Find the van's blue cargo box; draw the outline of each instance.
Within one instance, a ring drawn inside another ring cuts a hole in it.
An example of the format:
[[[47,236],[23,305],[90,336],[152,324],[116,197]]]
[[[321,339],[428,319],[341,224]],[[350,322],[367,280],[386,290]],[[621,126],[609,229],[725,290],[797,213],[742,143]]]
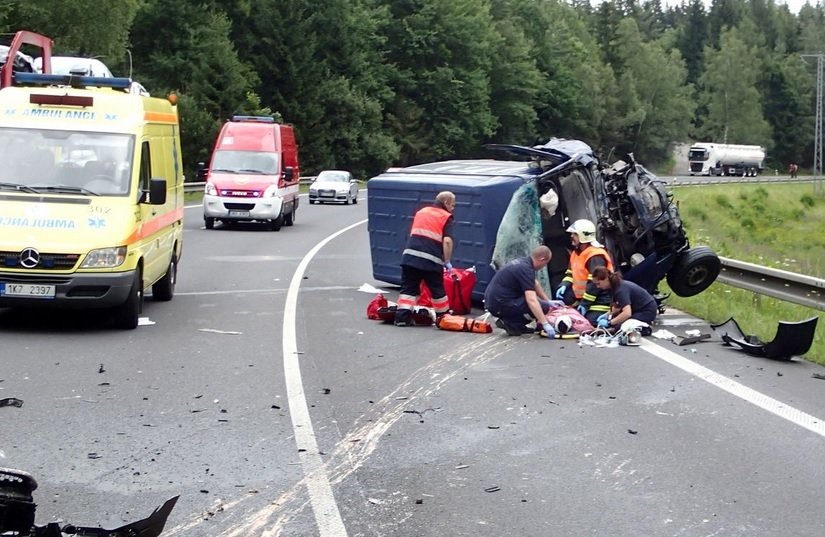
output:
[[[455,267],[476,267],[477,283],[473,292],[473,301],[480,303],[487,285],[495,272],[490,266],[498,229],[512,195],[520,186],[534,177],[538,170],[528,167],[528,162],[488,160],[454,160],[388,170],[368,181],[368,230],[370,242],[373,276],[377,280],[397,285],[401,283],[400,260],[411,228],[414,212],[427,205],[432,204],[437,193],[448,189],[456,195],[454,234],[455,244],[452,263]]]

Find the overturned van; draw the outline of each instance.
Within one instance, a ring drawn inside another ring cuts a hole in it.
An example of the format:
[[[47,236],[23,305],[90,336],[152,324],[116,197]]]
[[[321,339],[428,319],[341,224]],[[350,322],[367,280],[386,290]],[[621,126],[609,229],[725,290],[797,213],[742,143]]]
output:
[[[695,296],[713,283],[722,267],[718,256],[708,247],[691,247],[671,195],[660,180],[628,155],[609,166],[602,165],[588,145],[578,140],[554,139],[541,146],[489,145],[488,149],[508,156],[511,160],[455,160],[389,170],[368,182],[368,226],[374,279],[400,285],[400,261],[414,213],[433,200],[437,191],[450,190],[456,193],[454,266],[475,266],[478,276],[472,297],[480,304],[485,289],[496,269],[511,259],[526,255],[537,245],[546,244],[553,252],[552,261],[538,278],[548,292],[553,292],[562,279],[568,263],[570,239],[566,230],[574,220],[587,219],[596,223],[598,240],[605,245],[625,277],[657,295],[659,281],[665,279],[673,292],[680,296]]]

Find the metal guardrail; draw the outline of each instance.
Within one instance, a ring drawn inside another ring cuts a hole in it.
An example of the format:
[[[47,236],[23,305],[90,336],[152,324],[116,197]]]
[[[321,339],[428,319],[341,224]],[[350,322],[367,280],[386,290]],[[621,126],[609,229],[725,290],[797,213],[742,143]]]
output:
[[[721,283],[808,307],[825,311],[825,279],[808,276],[722,257],[722,271],[716,280]]]
[[[767,184],[778,183],[812,183],[821,182],[823,178],[818,178],[810,176],[791,178],[788,176],[766,176],[749,177],[727,176],[721,176],[715,179],[700,180],[694,179],[682,179],[675,177],[669,180],[665,179],[661,176],[659,178],[664,180],[668,186],[704,186],[726,184],[753,183],[763,183]]]

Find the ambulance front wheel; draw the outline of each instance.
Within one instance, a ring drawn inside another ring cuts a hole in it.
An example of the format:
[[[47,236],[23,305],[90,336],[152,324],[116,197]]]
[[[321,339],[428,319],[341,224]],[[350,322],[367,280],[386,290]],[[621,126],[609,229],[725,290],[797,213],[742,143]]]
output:
[[[211,217],[206,217],[204,218],[205,228],[210,230],[214,228],[215,219]]]
[[[166,272],[163,277],[152,286],[152,296],[155,301],[169,301],[173,299],[176,281],[177,263],[176,256],[173,254],[171,258]]]
[[[280,231],[281,228],[284,222],[284,215],[281,213],[278,217],[270,221],[270,229],[273,231]]]
[[[123,304],[115,309],[114,316],[114,323],[117,328],[126,329],[135,329],[138,324],[138,319],[141,311],[143,299],[143,286],[141,270],[139,268],[135,271],[133,281],[128,298]]]

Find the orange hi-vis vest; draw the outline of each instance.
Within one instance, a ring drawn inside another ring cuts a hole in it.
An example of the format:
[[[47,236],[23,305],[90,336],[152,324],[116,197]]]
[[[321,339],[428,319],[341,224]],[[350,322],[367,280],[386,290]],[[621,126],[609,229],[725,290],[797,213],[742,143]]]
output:
[[[440,268],[443,264],[443,232],[446,224],[452,214],[448,211],[439,207],[432,206],[422,208],[415,214],[408,242],[402,256],[412,256],[430,261]]]
[[[581,299],[585,293],[588,281],[591,277],[588,267],[589,260],[595,256],[601,256],[605,258],[607,270],[614,271],[612,260],[608,252],[603,248],[590,245],[581,252],[575,251],[571,254],[570,261],[570,271],[573,279],[572,286],[573,292],[577,299]]]

